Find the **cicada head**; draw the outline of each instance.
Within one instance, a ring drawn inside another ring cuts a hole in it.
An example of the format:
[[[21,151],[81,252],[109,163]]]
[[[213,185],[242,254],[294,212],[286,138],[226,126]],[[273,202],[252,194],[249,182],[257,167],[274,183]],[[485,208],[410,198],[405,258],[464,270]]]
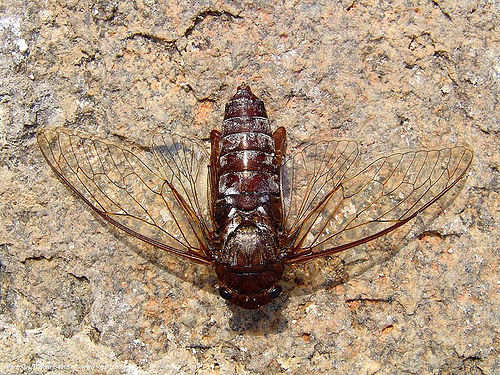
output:
[[[281,293],[282,289],[279,283],[283,273],[284,267],[284,263],[275,263],[250,269],[243,267],[232,266],[221,264],[216,265],[216,271],[219,281],[219,293],[221,297],[238,306],[249,309],[255,309],[268,303],[277,298]]]

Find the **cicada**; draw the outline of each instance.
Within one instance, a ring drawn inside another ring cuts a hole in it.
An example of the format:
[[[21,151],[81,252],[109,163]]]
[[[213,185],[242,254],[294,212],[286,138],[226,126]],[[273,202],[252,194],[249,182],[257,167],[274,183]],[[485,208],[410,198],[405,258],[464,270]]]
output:
[[[257,98],[248,86],[242,85],[226,105],[221,131],[213,130],[210,135],[210,151],[201,140],[161,131],[154,134],[151,148],[131,148],[86,135],[61,129],[40,130],[37,137],[41,152],[52,169],[69,188],[103,219],[130,235],[165,251],[214,268],[218,279],[218,291],[221,297],[243,308],[255,309],[277,298],[283,290],[279,284],[286,265],[335,254],[385,235],[407,223],[443,196],[465,176],[473,158],[473,152],[464,146],[444,147],[439,149],[398,152],[377,158],[356,171],[354,166],[359,154],[358,144],[351,140],[322,140],[308,143],[286,150],[286,130],[282,126],[272,132],[263,101]]]

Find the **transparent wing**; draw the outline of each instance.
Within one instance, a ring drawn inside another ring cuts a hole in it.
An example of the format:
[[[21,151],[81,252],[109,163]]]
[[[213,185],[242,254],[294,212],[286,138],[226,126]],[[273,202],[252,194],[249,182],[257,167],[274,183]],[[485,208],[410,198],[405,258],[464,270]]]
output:
[[[300,227],[293,235],[293,246],[287,261],[291,263],[303,261],[317,257],[336,253],[372,240],[400,227],[435,202],[453,187],[464,176],[472,162],[473,152],[465,147],[458,147],[397,153],[377,159],[353,176],[343,181],[328,192],[321,201],[307,216],[301,223]]]
[[[295,233],[302,225],[308,213],[312,211],[325,197],[329,193],[339,185],[351,168],[358,156],[358,146],[356,142],[347,140],[332,140],[302,145],[293,150],[290,156],[286,158],[282,166],[281,175],[282,196],[284,219],[284,226],[289,235]]]
[[[162,175],[175,189],[183,198],[183,207],[198,224],[202,229],[204,233],[212,233],[213,229],[209,204],[211,196],[209,174],[210,155],[207,151],[202,142],[197,138],[180,136],[166,131],[157,132],[153,137],[153,152],[158,169]]]
[[[63,182],[99,215],[112,224],[131,235],[160,248],[201,263],[211,264],[211,257],[207,248],[206,224],[201,222],[201,218],[196,216],[200,208],[191,206],[192,197],[187,198],[185,194],[192,192],[191,188],[182,189],[185,180],[177,176],[181,167],[169,169],[170,161],[163,161],[163,170],[153,167],[154,161],[153,155],[149,150],[136,147],[127,148],[93,137],[61,129],[49,129],[38,132],[37,139],[42,153],[50,166]],[[204,158],[186,159],[185,154],[191,151],[172,145],[178,153],[174,160],[188,169],[185,173],[202,168]],[[203,174],[192,177],[192,182],[202,185]],[[162,155],[167,146],[161,145],[157,154]],[[198,207],[203,203],[198,199]]]

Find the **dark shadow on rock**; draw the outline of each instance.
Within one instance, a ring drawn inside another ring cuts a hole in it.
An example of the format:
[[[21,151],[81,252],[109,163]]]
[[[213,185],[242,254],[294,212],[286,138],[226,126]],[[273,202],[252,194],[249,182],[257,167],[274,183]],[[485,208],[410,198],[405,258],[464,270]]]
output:
[[[231,310],[232,316],[229,321],[230,328],[237,333],[258,336],[263,336],[268,334],[284,332],[288,326],[288,321],[282,317],[281,312],[288,303],[288,296],[284,294],[276,300],[266,305],[254,310],[249,310],[227,303],[227,307]]]

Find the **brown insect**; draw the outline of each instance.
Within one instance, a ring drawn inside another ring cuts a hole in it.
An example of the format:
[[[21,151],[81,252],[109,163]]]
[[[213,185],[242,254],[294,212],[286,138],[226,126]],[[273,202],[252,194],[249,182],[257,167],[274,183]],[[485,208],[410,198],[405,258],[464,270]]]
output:
[[[199,263],[214,266],[219,282],[219,293],[223,298],[244,308],[258,308],[279,296],[282,290],[279,283],[286,265],[337,253],[387,234],[411,220],[445,194],[464,176],[472,161],[473,152],[461,146],[430,150],[400,152],[378,158],[355,174],[353,164],[358,156],[357,142],[345,140],[325,140],[296,147],[287,155],[285,148],[286,131],[282,126],[272,134],[264,105],[246,86],[241,86],[227,105],[221,132],[214,130],[210,134],[211,154],[206,150],[202,141],[165,132],[156,133],[151,149],[127,148],[106,141],[61,129],[43,130],[38,133],[38,143],[45,159],[65,184],[104,219],[129,234],[157,247]]]

